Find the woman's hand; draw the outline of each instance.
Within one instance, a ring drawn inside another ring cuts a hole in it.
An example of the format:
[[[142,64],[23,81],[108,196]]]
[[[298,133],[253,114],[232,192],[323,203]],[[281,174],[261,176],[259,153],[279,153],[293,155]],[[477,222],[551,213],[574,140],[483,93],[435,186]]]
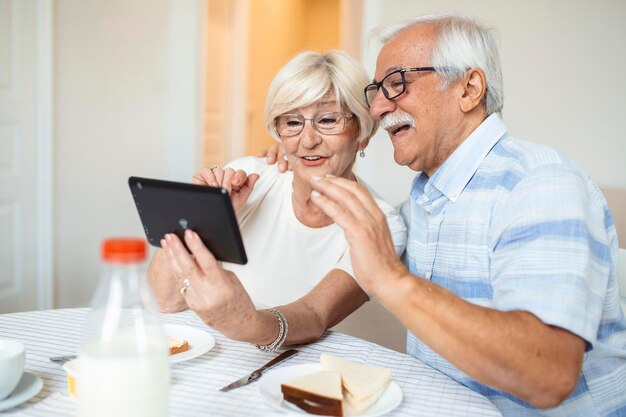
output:
[[[231,168],[224,168],[217,166],[207,167],[202,168],[195,173],[192,179],[192,183],[199,185],[206,185],[214,187],[221,187],[227,190],[230,196],[235,212],[244,206],[256,182],[259,178],[259,175],[255,173],[248,175],[245,171],[241,170],[236,171]]]
[[[206,324],[232,339],[244,341],[254,339],[259,315],[252,301],[238,279],[233,273],[222,268],[220,264],[206,247],[196,233],[189,229],[185,231],[185,243],[194,256],[189,254],[178,237],[174,234],[167,234],[161,241],[161,245],[174,276],[178,283],[179,291],[185,299],[186,303]],[[183,285],[185,278],[189,283],[188,287]]]
[[[284,151],[282,147],[277,143],[268,148],[257,153],[257,157],[265,157],[268,165],[272,165],[278,161],[278,168],[279,172],[285,172],[290,168],[288,160]]]

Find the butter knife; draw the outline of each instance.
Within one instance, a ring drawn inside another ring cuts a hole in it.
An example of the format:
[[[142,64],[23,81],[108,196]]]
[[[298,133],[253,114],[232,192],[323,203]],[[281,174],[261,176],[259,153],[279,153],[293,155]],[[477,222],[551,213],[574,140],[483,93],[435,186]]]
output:
[[[227,392],[233,389],[246,385],[255,381],[259,379],[262,375],[264,371],[298,353],[298,351],[294,349],[289,349],[267,363],[261,367],[255,370],[248,375],[243,377],[224,387],[219,390],[223,392]]]

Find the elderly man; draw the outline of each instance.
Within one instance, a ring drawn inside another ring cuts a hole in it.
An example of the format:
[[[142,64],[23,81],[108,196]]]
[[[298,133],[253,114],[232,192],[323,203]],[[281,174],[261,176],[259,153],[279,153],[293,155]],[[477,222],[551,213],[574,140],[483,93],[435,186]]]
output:
[[[613,221],[601,192],[578,167],[552,149],[512,138],[498,115],[503,105],[502,82],[498,51],[491,31],[461,14],[431,15],[389,30],[382,37],[384,44],[378,56],[374,83],[364,89],[372,114],[390,134],[396,162],[421,172],[414,180],[409,199],[401,208],[410,231],[404,263],[396,256],[385,218],[363,186],[340,178],[328,177],[313,180],[313,201],[344,229],[351,248],[354,271],[361,286],[409,328],[407,352],[489,398],[507,416],[563,415],[568,416],[626,416],[626,321],[619,305],[616,272],[617,240]]]

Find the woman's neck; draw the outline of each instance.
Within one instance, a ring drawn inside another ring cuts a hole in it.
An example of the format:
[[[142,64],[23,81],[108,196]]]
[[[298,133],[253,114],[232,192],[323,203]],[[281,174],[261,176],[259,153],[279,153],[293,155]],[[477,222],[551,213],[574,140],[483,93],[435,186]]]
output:
[[[311,194],[312,188],[307,177],[307,179],[294,175],[293,179],[292,198],[293,209],[297,219],[303,224],[309,227],[316,228],[321,228],[333,224],[332,219],[328,216],[318,207],[311,201]],[[350,173],[350,179],[355,179],[354,175]]]

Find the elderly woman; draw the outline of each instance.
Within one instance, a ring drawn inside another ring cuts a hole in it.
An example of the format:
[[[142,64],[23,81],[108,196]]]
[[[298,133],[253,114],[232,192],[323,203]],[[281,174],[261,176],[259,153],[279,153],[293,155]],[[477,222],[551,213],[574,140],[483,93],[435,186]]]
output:
[[[149,280],[161,309],[169,313],[191,308],[210,326],[233,339],[253,343],[263,350],[274,350],[283,345],[301,344],[315,340],[367,301],[368,297],[354,279],[348,244],[341,228],[311,202],[311,178],[330,174],[358,181],[352,171],[357,152],[362,154],[377,126],[369,115],[361,90],[368,82],[366,72],[344,52],[332,51],[322,55],[306,51],[294,58],[280,70],[270,85],[265,110],[266,127],[274,138],[281,143],[293,171],[280,173],[276,165],[267,165],[263,158],[247,157],[233,161],[224,169],[215,166],[199,170],[194,176],[193,183],[229,189],[249,260],[245,266],[217,262],[195,233],[187,229],[185,239],[193,257],[174,234],[166,234],[149,267]],[[378,199],[378,204],[387,217],[397,253],[403,252],[406,239],[404,222],[389,204]]]

